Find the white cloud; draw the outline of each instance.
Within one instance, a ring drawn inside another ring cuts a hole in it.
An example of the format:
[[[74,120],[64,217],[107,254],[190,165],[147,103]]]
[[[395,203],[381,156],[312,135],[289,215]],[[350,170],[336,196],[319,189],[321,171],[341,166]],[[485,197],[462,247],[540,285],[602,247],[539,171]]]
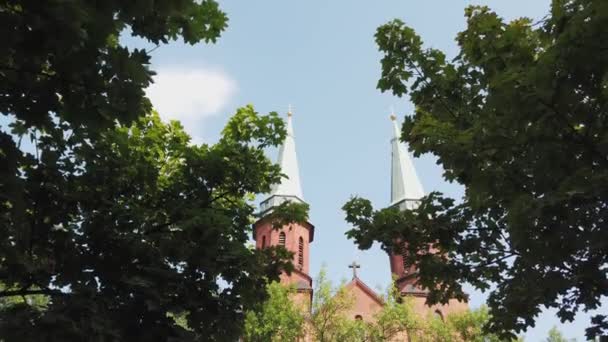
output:
[[[154,78],[154,82],[146,91],[147,95],[151,101],[153,106],[164,120],[179,120],[190,134],[196,139],[199,135],[202,122],[205,118],[220,114],[236,92],[236,83],[224,72],[218,68],[196,67],[191,68],[179,67],[165,67],[156,70],[157,74]]]

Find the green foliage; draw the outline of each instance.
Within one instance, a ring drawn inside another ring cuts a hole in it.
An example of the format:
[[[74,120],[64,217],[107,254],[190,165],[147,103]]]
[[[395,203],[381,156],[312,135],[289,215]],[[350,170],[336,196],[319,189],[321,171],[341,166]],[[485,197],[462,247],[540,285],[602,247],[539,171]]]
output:
[[[246,341],[250,342],[285,341],[295,341],[303,335],[304,329],[304,313],[301,307],[294,304],[292,297],[296,292],[294,288],[284,286],[277,282],[273,282],[267,286],[268,298],[263,304],[246,314],[244,336]]]
[[[312,305],[312,312],[308,312],[307,307],[298,306],[293,303],[295,289],[274,282],[268,286],[268,299],[262,304],[247,312],[245,323],[245,341],[294,341],[305,335],[313,341],[322,342],[374,342],[403,340],[407,335],[407,341],[412,342],[464,341],[477,342],[523,341],[523,339],[502,339],[497,335],[485,332],[483,328],[491,318],[487,307],[448,315],[445,319],[434,314],[425,315],[415,311],[413,297],[401,297],[396,286],[390,286],[388,292],[382,297],[383,307],[371,320],[366,321],[354,319],[349,316],[355,300],[343,284],[335,288],[327,278],[324,267],[316,279],[315,293]]]
[[[388,341],[393,340],[401,335],[405,332],[411,339],[423,333],[424,324],[422,319],[414,310],[412,298],[401,298],[399,291],[395,285],[391,284],[387,293],[383,299],[384,305],[382,309],[374,318],[374,323],[367,323],[367,335],[370,341]]]
[[[312,306],[312,313],[310,319],[311,328],[315,341],[322,342],[345,341],[346,335],[357,332],[356,328],[349,324],[351,319],[350,317],[346,317],[345,314],[350,307],[354,304],[354,299],[346,290],[344,286],[334,288],[327,276],[325,268],[322,268],[318,276],[315,280],[314,296]]]
[[[276,112],[272,112],[266,116],[261,116],[249,106],[237,109],[236,113],[229,121],[223,131],[223,141],[230,142],[255,141],[259,147],[276,146],[280,144],[286,137],[285,125],[283,120],[281,120]]]
[[[438,317],[434,315],[430,315],[425,322],[425,328],[421,335],[416,336],[415,341],[425,342],[438,341],[446,342],[454,340],[454,334],[450,326],[444,323],[444,321]]]
[[[47,296],[41,295],[32,295],[28,296],[14,296],[0,297],[0,311],[5,310],[12,310],[19,306],[27,306],[34,310],[42,311],[46,310],[49,300]],[[20,290],[15,288],[7,288],[0,283],[0,292],[5,292],[12,291],[14,292]]]
[[[99,131],[96,139],[73,142],[69,138],[62,149],[49,133],[38,134],[37,157],[20,151],[18,158],[20,170],[18,178],[21,191],[0,214],[1,223],[0,274],[8,289],[0,290],[0,298],[34,298],[43,295],[50,300],[45,310],[37,310],[33,304],[0,308],[0,335],[10,340],[30,341],[49,340],[233,340],[240,335],[245,313],[266,297],[265,284],[291,265],[290,255],[284,248],[252,249],[247,247],[255,210],[249,199],[256,193],[268,192],[272,183],[281,177],[279,168],[264,156],[264,146],[278,142],[285,133],[280,118],[273,114],[262,118],[249,106],[238,110],[266,125],[248,125],[243,134],[236,135],[231,131],[232,119],[218,144],[195,146],[178,122],[162,123],[156,114],[145,116],[132,125]]]
[[[384,305],[381,311],[376,314],[373,321],[365,324],[365,331],[363,335],[366,341],[389,341],[402,338],[407,334],[409,342],[463,341],[472,342],[489,342],[516,341],[509,339],[501,339],[496,335],[486,333],[483,328],[490,318],[488,310],[485,306],[475,310],[468,310],[448,315],[445,319],[429,312],[427,316],[415,311],[413,297],[401,297],[397,288],[393,284],[384,298]],[[363,339],[353,339],[353,341],[360,341]]]
[[[179,313],[167,313],[167,316],[173,319],[176,325],[177,325],[184,329],[192,331],[188,326],[187,315],[189,314],[186,312],[183,312]]]
[[[565,338],[559,330],[554,326],[549,330],[547,339],[544,341],[549,342],[575,342],[576,340],[574,339],[570,340]]]
[[[287,225],[294,222],[308,222],[309,205],[305,203],[301,203],[286,201],[273,208],[271,212],[265,217],[273,222],[273,228],[278,229]]]
[[[422,40],[413,29],[396,19],[377,29],[376,40],[382,54],[382,76],[377,86],[398,96],[409,95],[416,112],[405,118],[402,137],[416,155],[432,152],[443,167],[445,180],[461,183],[466,191],[460,205],[436,192],[427,196],[417,210],[401,212],[391,209],[374,211],[369,201],[356,198],[345,205],[347,220],[356,227],[348,233],[364,250],[377,240],[385,250],[391,251],[395,240],[407,241],[410,260],[418,265],[421,285],[430,289],[430,302],[445,302],[450,298],[464,298],[461,283],[468,282],[482,290],[490,290],[490,284],[498,284],[490,293],[488,304],[492,315],[488,328],[508,338],[532,325],[543,306],[557,308],[561,321],[571,321],[578,310],[594,310],[608,294],[608,234],[605,223],[608,217],[608,56],[605,43],[608,36],[608,2],[601,0],[553,0],[550,15],[537,24],[524,17],[508,23],[486,7],[472,6],[466,10],[467,28],[457,36],[460,53],[450,62],[442,51],[423,48]],[[608,316],[596,314],[587,333],[589,338],[608,332]],[[440,252],[430,255],[429,246]]]
[[[24,128],[35,128],[47,131],[57,129],[57,120],[68,123],[72,129],[87,128],[87,135],[94,135],[98,128],[112,126],[115,120],[127,124],[150,111],[150,103],[144,95],[144,89],[150,84],[153,73],[149,68],[150,53],[140,49],[130,50],[119,43],[118,36],[126,32],[157,45],[182,38],[185,43],[214,42],[227,25],[227,18],[214,0],[113,1],[94,2],[88,1],[70,2],[55,0],[41,2],[37,1],[13,0],[0,3],[0,35],[5,38],[0,45],[0,113],[16,117]]]
[[[284,124],[275,113],[261,116],[250,105],[238,110],[216,145],[193,146],[179,122],[161,123],[144,94],[152,79],[149,51],[122,46],[118,37],[126,32],[157,45],[180,39],[187,43],[214,42],[227,25],[227,18],[214,0],[106,1],[16,1],[0,2],[0,32],[4,38],[0,44],[0,112],[11,128],[0,127],[0,283],[0,336],[10,341],[71,340],[234,340],[240,333],[245,311],[266,297],[264,285],[290,266],[289,255],[284,249],[253,250],[247,247],[254,210],[249,200],[256,193],[266,192],[281,176],[280,170],[264,156],[264,147],[277,145],[285,136]]]
[[[465,312],[448,315],[446,319],[447,323],[453,330],[461,340],[475,342],[498,342],[505,341],[495,334],[485,332],[484,327],[490,320],[490,316],[488,308],[485,305],[477,309],[465,311]]]
[[[346,312],[353,306],[353,299],[343,286],[335,288],[327,278],[324,267],[315,280],[315,287],[312,308],[312,312],[308,312],[308,307],[297,306],[292,302],[295,291],[292,287],[286,287],[278,283],[273,283],[268,286],[269,297],[264,304],[248,312],[245,321],[245,341],[294,341],[306,332],[315,341],[333,342],[342,341],[361,341],[363,336],[367,334],[366,325],[359,321],[353,321],[350,317],[346,317]]]

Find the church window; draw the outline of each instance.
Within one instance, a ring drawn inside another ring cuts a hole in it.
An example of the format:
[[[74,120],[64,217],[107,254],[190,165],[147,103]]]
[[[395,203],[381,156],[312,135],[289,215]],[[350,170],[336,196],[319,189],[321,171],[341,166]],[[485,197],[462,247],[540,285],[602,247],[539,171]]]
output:
[[[360,315],[355,315],[355,320],[362,320],[362,316]]]
[[[266,238],[264,235],[262,238],[262,248],[265,248],[266,246]]]
[[[404,272],[407,273],[408,267],[406,259],[407,257],[406,245],[404,242],[401,247],[400,246],[403,265]]]
[[[284,232],[281,232],[279,235],[279,245],[284,246],[285,246],[286,242],[286,236]]]
[[[303,268],[304,260],[303,254],[304,250],[304,242],[301,236],[299,239],[298,260],[298,264],[300,268]]]

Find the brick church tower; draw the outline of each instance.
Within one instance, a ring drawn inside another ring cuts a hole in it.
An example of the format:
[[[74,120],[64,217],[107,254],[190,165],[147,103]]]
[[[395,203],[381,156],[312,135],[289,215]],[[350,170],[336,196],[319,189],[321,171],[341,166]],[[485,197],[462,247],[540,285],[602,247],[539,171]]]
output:
[[[289,275],[285,273],[281,274],[281,282],[287,284],[294,284],[298,292],[296,300],[309,308],[312,300],[312,279],[309,274],[309,246],[314,237],[314,226],[308,222],[291,223],[278,229],[273,229],[272,223],[267,219],[267,215],[271,212],[274,207],[286,201],[304,203],[300,181],[298,164],[292,124],[292,114],[289,110],[287,121],[287,135],[279,151],[278,163],[282,171],[287,177],[282,179],[280,183],[273,186],[270,195],[260,203],[260,218],[253,226],[253,237],[258,249],[274,246],[281,245],[294,254],[293,264],[296,269]]]
[[[391,201],[390,206],[399,208],[400,210],[409,209],[414,209],[419,205],[419,201],[424,195],[424,191],[417,175],[412,161],[404,145],[400,141],[400,130],[394,114],[392,114],[391,119],[393,126],[394,134],[391,140]],[[423,295],[426,291],[416,287],[416,282],[417,270],[415,266],[406,264],[404,256],[405,250],[403,249],[389,254],[391,272],[396,278],[396,284],[402,294],[410,294]],[[403,247],[404,241],[397,242]]]
[[[401,210],[417,208],[424,193],[421,183],[416,173],[413,163],[405,146],[400,141],[400,130],[394,114],[391,117],[394,133],[391,143],[391,201],[390,206],[395,207]],[[389,254],[391,272],[395,278],[396,285],[402,295],[418,298],[415,302],[421,310],[425,304],[428,291],[417,285],[418,275],[417,267],[414,265],[407,264],[404,257],[406,252],[403,247],[408,241],[397,241],[399,249]],[[445,314],[463,310],[468,307],[467,303],[455,300],[451,300],[447,305],[437,305],[432,308],[427,308],[441,317]]]

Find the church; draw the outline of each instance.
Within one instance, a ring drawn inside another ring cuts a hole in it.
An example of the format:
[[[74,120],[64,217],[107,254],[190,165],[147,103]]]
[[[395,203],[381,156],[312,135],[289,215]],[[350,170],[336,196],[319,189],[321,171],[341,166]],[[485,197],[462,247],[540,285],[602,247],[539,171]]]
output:
[[[305,203],[302,193],[291,110],[287,114],[287,135],[279,150],[278,161],[283,173],[288,177],[272,187],[271,192],[260,204],[259,220],[253,225],[253,236],[256,248],[261,249],[271,246],[281,245],[293,253],[295,270],[290,274],[283,273],[280,277],[282,283],[295,285],[297,292],[294,300],[309,310],[312,301],[313,281],[309,272],[309,246],[314,240],[315,226],[309,222],[298,222],[289,224],[278,229],[273,229],[272,222],[266,219],[272,208],[286,201]],[[400,128],[394,114],[390,116],[393,128],[391,142],[391,192],[390,205],[402,209],[415,209],[424,194],[422,185],[418,178],[411,158],[404,144],[400,140]],[[405,264],[403,254],[392,253],[387,257],[392,275],[387,273],[388,278],[392,276],[401,295],[411,297],[416,312],[423,316],[432,313],[442,318],[448,314],[468,309],[468,304],[453,299],[445,305],[435,305],[431,307],[426,305],[427,291],[417,285],[417,270],[415,266]],[[348,314],[353,319],[361,319],[365,321],[373,321],[376,313],[380,311],[383,305],[381,297],[358,277],[356,270],[360,266],[354,263],[350,266],[353,270],[353,279],[346,285],[346,289],[355,301]]]

